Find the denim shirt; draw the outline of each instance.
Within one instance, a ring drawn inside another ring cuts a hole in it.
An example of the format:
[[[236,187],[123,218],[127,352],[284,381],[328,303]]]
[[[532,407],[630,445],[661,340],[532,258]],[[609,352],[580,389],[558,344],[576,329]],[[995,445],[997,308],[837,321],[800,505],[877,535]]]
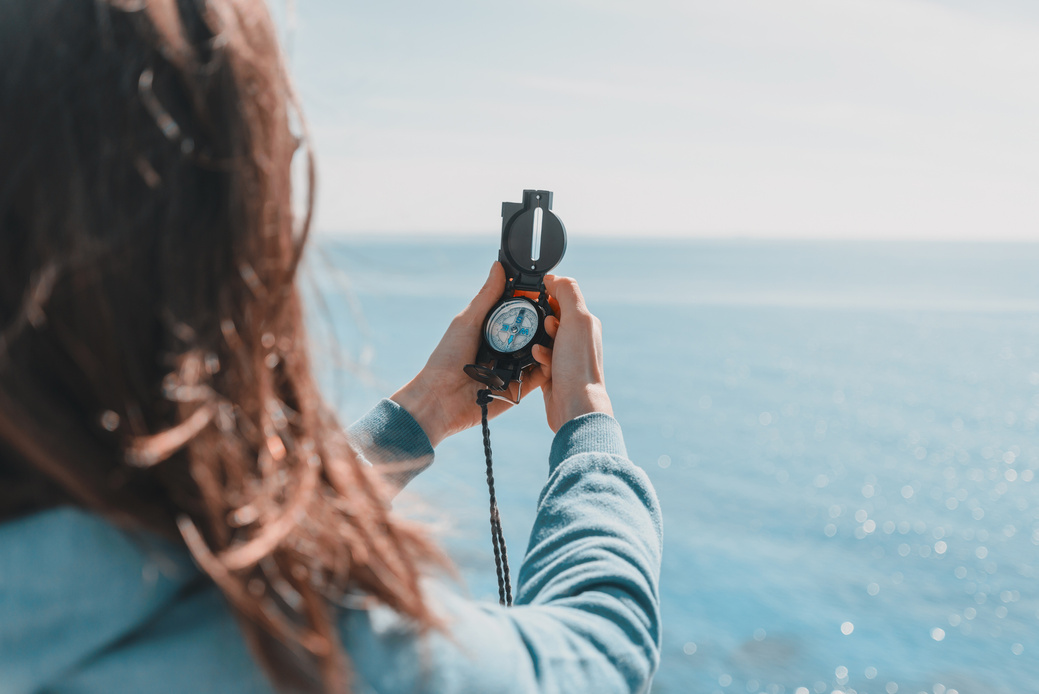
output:
[[[448,584],[429,581],[426,597],[448,624],[448,632],[419,635],[389,608],[345,609],[340,614],[341,634],[353,670],[352,692],[408,693],[647,692],[659,661],[660,623],[658,586],[662,531],[658,501],[646,474],[628,460],[618,423],[606,414],[588,414],[570,421],[559,430],[552,444],[547,481],[540,496],[528,547],[519,574],[514,608],[463,598]],[[63,692],[110,694],[115,692],[270,693],[273,689],[251,655],[221,592],[195,565],[185,548],[144,533],[129,533],[88,512],[66,506],[0,524],[0,694]],[[390,470],[389,476],[401,486],[432,461],[433,449],[418,424],[394,402],[385,400],[351,428],[351,438],[364,459]]]

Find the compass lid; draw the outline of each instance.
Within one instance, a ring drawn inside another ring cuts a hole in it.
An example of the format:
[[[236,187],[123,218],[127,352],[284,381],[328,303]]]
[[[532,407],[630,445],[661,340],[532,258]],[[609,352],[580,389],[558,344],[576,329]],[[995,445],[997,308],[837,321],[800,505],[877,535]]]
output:
[[[552,191],[536,190],[523,190],[523,203],[503,203],[502,208],[503,221],[501,247],[499,256],[508,277],[518,290],[540,291],[542,287],[542,277],[560,262],[566,250],[566,231],[561,219],[551,211],[553,196]]]

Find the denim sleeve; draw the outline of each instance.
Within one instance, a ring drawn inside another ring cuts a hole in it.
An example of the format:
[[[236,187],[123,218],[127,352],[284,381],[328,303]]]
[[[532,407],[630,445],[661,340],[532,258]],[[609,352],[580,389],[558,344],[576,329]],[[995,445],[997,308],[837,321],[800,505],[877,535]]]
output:
[[[597,692],[646,692],[658,665],[661,632],[658,587],[662,542],[661,515],[656,495],[645,473],[628,460],[618,423],[606,414],[589,414],[565,424],[556,435],[551,452],[548,480],[541,494],[527,552],[519,573],[516,606],[509,608],[463,599],[439,584],[430,585],[429,598],[440,607],[448,624],[448,633],[417,637],[388,610],[348,612],[344,626],[347,646],[360,678],[379,692]]]
[[[349,428],[348,433],[351,443],[361,459],[369,464],[378,466],[386,478],[399,489],[403,487],[433,462],[434,451],[427,436],[421,427],[405,409],[390,399],[383,399],[375,407]]]

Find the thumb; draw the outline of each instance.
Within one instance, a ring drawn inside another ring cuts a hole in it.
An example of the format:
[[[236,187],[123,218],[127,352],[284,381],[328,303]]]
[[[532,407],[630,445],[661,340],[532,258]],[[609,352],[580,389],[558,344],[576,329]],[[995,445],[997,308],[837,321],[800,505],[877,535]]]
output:
[[[504,290],[505,278],[505,273],[500,263],[496,261],[492,265],[490,272],[485,283],[476,296],[461,313],[460,317],[470,322],[482,322],[487,313],[501,297]]]

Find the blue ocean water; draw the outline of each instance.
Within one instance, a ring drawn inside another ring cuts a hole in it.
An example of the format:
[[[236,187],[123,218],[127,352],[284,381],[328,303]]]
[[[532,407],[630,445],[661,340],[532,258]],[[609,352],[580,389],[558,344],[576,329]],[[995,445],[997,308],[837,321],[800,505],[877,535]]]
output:
[[[836,242],[689,241],[608,241],[573,238],[559,272],[578,278],[591,308],[603,321],[608,385],[631,457],[649,473],[660,496],[665,520],[665,552],[661,585],[664,628],[662,663],[654,692],[1004,694],[1039,690],[1039,245]],[[311,255],[312,334],[327,390],[348,420],[417,373],[452,317],[480,287],[498,248],[496,234],[483,241],[320,241]],[[496,594],[479,432],[471,431],[443,442],[434,467],[414,482],[403,505],[437,524],[471,594],[492,599]],[[552,438],[537,394],[492,423],[498,495],[514,565],[522,557]]]

